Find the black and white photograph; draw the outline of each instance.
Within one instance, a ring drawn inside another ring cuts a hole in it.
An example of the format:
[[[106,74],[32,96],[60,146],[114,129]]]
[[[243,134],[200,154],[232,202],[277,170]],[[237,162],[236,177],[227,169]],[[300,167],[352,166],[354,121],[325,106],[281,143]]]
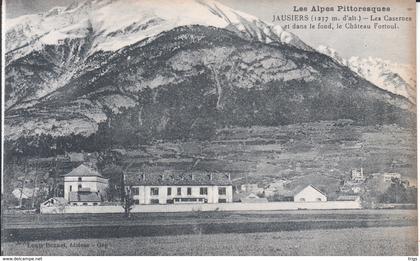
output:
[[[2,0],[2,103],[1,256],[15,257],[84,256],[418,256],[416,65],[416,3],[411,0],[300,0],[6,0]]]

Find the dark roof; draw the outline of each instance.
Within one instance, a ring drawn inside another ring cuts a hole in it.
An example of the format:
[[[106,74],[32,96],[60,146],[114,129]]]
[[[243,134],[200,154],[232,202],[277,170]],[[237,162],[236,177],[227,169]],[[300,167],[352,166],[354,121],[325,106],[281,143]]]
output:
[[[248,195],[244,195],[241,197],[240,198],[240,202],[245,203],[264,203],[268,202],[267,198],[261,198],[256,195],[253,193],[249,193]]]
[[[96,192],[70,192],[69,202],[101,202],[101,199],[98,193]]]
[[[194,171],[193,172],[183,173],[174,173],[176,172],[157,174],[130,174],[126,176],[126,185],[135,185],[139,186],[143,185],[152,186],[177,186],[188,185],[192,186],[207,185],[232,185],[229,173],[202,172]]]
[[[308,187],[311,187],[317,191],[325,196],[326,196],[326,194],[314,186],[310,184],[311,185],[298,185],[292,189],[283,194],[285,195],[283,196],[289,197],[293,197]]]
[[[83,164],[81,164],[70,172],[64,175],[66,177],[71,177],[75,176],[76,177],[89,176],[93,176],[102,177],[102,175],[96,170],[90,167]]]
[[[324,192],[312,185],[308,185],[307,187],[311,187],[317,191],[325,196],[327,196]]]
[[[83,162],[84,160],[84,155],[85,154],[81,153],[72,152],[68,154],[68,155],[70,159],[70,161]]]

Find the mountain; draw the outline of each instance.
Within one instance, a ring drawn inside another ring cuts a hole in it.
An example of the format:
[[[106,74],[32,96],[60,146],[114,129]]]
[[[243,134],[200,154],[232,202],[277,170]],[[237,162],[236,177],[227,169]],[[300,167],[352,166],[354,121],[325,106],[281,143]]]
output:
[[[64,43],[73,45],[69,56],[64,55],[60,61],[64,63],[66,70],[62,71],[58,68],[51,74],[42,74],[26,83],[19,84],[15,89],[7,91],[6,108],[9,108],[19,102],[40,98],[61,86],[72,77],[74,72],[72,64],[77,67],[78,59],[82,59],[97,52],[113,52],[147,38],[150,39],[162,32],[170,30],[180,26],[193,25],[211,26],[226,29],[235,33],[244,38],[269,43],[286,43],[307,50],[311,50],[311,48],[294,35],[286,31],[280,25],[270,25],[253,16],[234,10],[215,1],[209,0],[203,1],[199,0],[177,1],[163,0],[155,1],[149,0],[143,1],[121,0],[89,0],[75,2],[67,8],[57,7],[44,14],[27,15],[6,21],[6,51],[8,64],[42,50],[47,46],[58,46]],[[33,81],[39,82],[40,87],[34,90],[30,87]]]
[[[370,57],[366,58],[362,58],[354,56],[347,59],[342,58],[334,48],[321,45],[317,49],[318,51],[331,57],[341,64],[348,67],[359,75],[381,88],[385,90],[408,98],[414,104],[416,100],[416,82],[415,77],[416,75],[414,67],[409,65],[392,63],[392,62],[378,58],[374,58]]]
[[[172,5],[163,5],[161,1],[120,1],[88,1],[74,4],[66,8],[57,8],[38,17],[40,23],[29,23],[33,16],[20,17],[8,25],[6,42],[10,43],[6,58],[6,99],[5,136],[15,149],[22,144],[34,146],[34,153],[53,144],[67,146],[66,150],[85,148],[101,148],[117,144],[127,146],[149,142],[155,139],[210,139],[217,128],[233,126],[274,126],[323,120],[352,119],[358,124],[370,125],[381,124],[412,124],[415,117],[414,106],[405,98],[377,87],[329,57],[313,50],[296,37],[288,38],[282,36],[291,34],[213,1],[189,1],[197,13],[191,14],[186,3],[182,8]],[[179,13],[188,14],[180,19]]]

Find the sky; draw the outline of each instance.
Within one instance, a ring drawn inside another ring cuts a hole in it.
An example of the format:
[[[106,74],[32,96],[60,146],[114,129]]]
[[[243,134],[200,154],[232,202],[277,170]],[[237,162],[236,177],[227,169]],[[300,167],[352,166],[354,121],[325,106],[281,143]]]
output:
[[[368,3],[374,3],[374,6],[390,6],[392,11],[391,16],[411,16],[413,21],[408,23],[400,23],[400,30],[337,30],[333,31],[325,30],[289,30],[298,36],[305,42],[315,48],[320,45],[326,45],[336,49],[341,56],[347,58],[352,56],[367,57],[377,57],[397,63],[411,64],[415,64],[415,2],[411,0],[367,0],[363,1],[359,0],[347,0],[345,5],[369,6],[373,5]],[[232,8],[255,16],[271,24],[273,15],[296,14],[292,11],[293,7],[297,3],[301,6],[311,7],[315,3],[320,6],[334,6],[343,4],[343,0],[301,0],[297,1],[287,0],[261,0],[257,1],[251,0],[220,0],[218,1]],[[21,15],[44,12],[55,6],[67,6],[75,0],[2,0],[6,5],[6,18],[13,18]],[[278,22],[273,22],[276,24],[285,25]]]

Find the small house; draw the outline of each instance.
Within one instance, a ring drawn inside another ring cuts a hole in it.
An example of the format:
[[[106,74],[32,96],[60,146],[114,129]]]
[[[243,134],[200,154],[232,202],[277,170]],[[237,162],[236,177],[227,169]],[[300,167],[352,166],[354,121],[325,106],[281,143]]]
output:
[[[360,196],[356,195],[340,195],[337,199],[337,201],[360,201]]]
[[[240,190],[247,193],[252,193],[256,194],[261,193],[265,190],[264,189],[259,187],[258,184],[254,183],[249,183],[241,185]]]
[[[308,185],[303,189],[301,191],[294,195],[294,202],[323,202],[327,201],[327,196],[321,191],[312,185]]]
[[[71,162],[84,162],[85,160],[84,154],[83,153],[71,152],[69,153],[67,153],[68,160]]]
[[[13,196],[18,199],[27,199],[32,198],[32,197],[34,194],[34,189],[28,188],[17,188],[13,190],[12,193]]]
[[[385,173],[384,172],[383,177],[384,182],[391,182],[395,179],[396,180],[400,180],[401,178],[401,174],[397,173]]]
[[[251,193],[247,195],[240,198],[240,202],[245,203],[266,203],[268,202],[267,198],[261,198],[254,194],[255,193]]]
[[[40,213],[44,214],[49,213],[63,213],[64,209],[67,204],[67,200],[66,200],[62,197],[54,197],[45,201],[40,204]]]

